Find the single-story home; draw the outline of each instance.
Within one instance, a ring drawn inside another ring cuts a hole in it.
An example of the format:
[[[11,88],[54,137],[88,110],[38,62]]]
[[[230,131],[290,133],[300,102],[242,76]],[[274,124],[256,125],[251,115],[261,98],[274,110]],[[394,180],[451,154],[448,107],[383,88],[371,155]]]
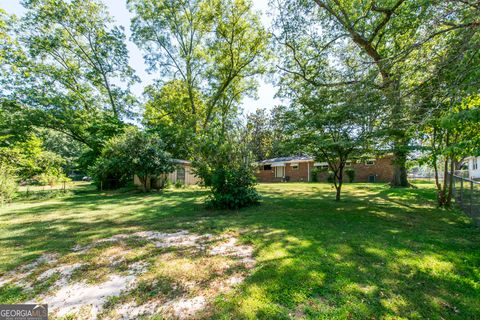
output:
[[[312,171],[320,172],[317,176],[319,181],[326,181],[328,176],[328,162],[315,162],[313,157],[305,156],[293,156],[291,157],[284,157],[269,159],[257,162],[257,169],[256,173],[257,181],[262,182],[282,182],[286,181],[299,182],[308,182],[312,180]],[[392,179],[394,171],[392,161],[393,155],[385,155],[387,156],[363,160],[351,161],[347,162],[345,169],[352,169],[356,172],[354,181],[359,182],[388,182]],[[345,174],[344,182],[348,181],[347,175]]]
[[[475,180],[479,180],[480,178],[480,156],[475,157],[471,156],[472,157],[467,157],[464,161],[466,165],[467,163],[468,169],[468,175],[469,179]]]
[[[160,189],[164,185],[166,180],[170,181],[174,184],[178,182],[184,185],[194,185],[200,183],[200,178],[194,175],[192,168],[191,162],[186,160],[182,160],[174,159],[175,166],[175,170],[171,173],[163,175],[162,176],[148,179],[147,184],[147,188]],[[134,184],[141,187],[142,185],[138,176],[134,176]]]

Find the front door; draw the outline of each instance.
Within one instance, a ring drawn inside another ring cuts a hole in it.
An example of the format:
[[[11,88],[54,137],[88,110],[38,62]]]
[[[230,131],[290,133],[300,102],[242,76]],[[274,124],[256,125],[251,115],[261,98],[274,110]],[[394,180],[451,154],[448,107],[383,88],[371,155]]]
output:
[[[283,178],[284,176],[284,168],[282,165],[281,167],[279,166],[280,167],[275,167],[275,177],[278,178]]]
[[[376,181],[376,176],[374,175],[369,175],[368,178],[368,182],[371,183],[375,183]]]

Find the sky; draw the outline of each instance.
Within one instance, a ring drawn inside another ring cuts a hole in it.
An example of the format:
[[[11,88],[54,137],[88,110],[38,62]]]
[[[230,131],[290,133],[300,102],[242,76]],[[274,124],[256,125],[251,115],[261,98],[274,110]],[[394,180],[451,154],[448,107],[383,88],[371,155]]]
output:
[[[152,83],[156,76],[147,72],[142,53],[134,43],[129,40],[131,35],[130,28],[130,19],[132,15],[127,9],[125,0],[102,0],[108,7],[111,15],[115,18],[117,24],[124,26],[127,34],[127,45],[130,57],[130,64],[136,71],[142,82],[135,85],[132,89],[136,95],[141,96],[143,92],[143,88],[147,85]],[[274,97],[276,93],[276,88],[264,79],[259,79],[258,95],[258,99],[245,98],[242,105],[242,108],[245,115],[253,112],[258,108],[263,108],[270,109],[274,106],[283,103],[280,99]],[[15,14],[19,16],[23,14],[24,10],[20,3],[20,0],[0,0],[0,7],[11,14]],[[262,21],[266,27],[270,27],[270,20],[266,13],[268,12],[268,0],[253,0],[254,8],[262,13]]]

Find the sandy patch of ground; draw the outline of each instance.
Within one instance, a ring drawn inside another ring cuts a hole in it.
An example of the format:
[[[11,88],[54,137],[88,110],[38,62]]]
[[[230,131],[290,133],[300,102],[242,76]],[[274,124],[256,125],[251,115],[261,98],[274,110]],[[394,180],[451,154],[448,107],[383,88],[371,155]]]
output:
[[[111,275],[106,282],[96,285],[89,285],[85,283],[74,283],[63,287],[58,290],[55,295],[44,298],[42,302],[48,303],[49,309],[57,316],[62,317],[71,314],[78,314],[82,308],[89,307],[89,315],[83,315],[94,320],[109,297],[117,296],[131,285],[132,285],[136,277],[133,275],[122,276],[118,275]]]
[[[126,303],[120,306],[115,309],[115,314],[121,319],[135,319],[141,316],[146,316],[160,313],[158,302],[152,301],[138,306],[133,302]]]
[[[179,319],[187,319],[193,317],[198,312],[204,309],[207,303],[206,297],[202,296],[199,296],[191,298],[182,298],[170,301],[164,304],[161,308],[162,314],[168,316],[172,316]]]
[[[210,249],[209,252],[210,255],[215,255],[228,256],[232,257],[239,258],[241,263],[245,264],[246,268],[253,268],[255,264],[255,260],[253,258],[253,247],[246,245],[241,245],[237,244],[238,240],[234,237],[229,237],[226,242],[220,244]]]
[[[58,273],[60,276],[59,280],[55,282],[54,286],[59,287],[66,286],[73,272],[82,266],[82,264],[80,263],[74,263],[76,264],[67,265],[63,265],[50,269],[47,270],[38,276],[37,281],[43,281],[51,277],[55,274]]]
[[[59,317],[72,316],[76,319],[135,319],[142,316],[159,315],[164,318],[191,319],[208,308],[210,303],[218,294],[227,292],[244,281],[247,270],[255,265],[252,246],[238,244],[237,238],[233,236],[213,236],[209,234],[199,235],[182,230],[174,233],[163,233],[155,231],[144,231],[131,234],[120,234],[107,238],[98,240],[88,245],[74,247],[68,259],[59,262],[58,256],[47,254],[27,265],[9,273],[0,279],[0,285],[14,281],[20,286],[26,289],[26,284],[19,281],[26,278],[35,279],[32,284],[52,280],[53,284],[46,290],[29,301],[31,303],[48,303],[51,315]],[[97,266],[102,268],[104,275],[96,280],[84,270],[96,270]],[[142,239],[148,243],[129,247],[128,240]],[[166,252],[162,248],[188,248],[188,250],[170,250]]]
[[[58,260],[58,254],[47,253],[42,255],[31,263],[21,266],[7,273],[0,278],[0,287],[1,287],[7,284],[12,284],[20,286],[25,288],[31,289],[31,284],[25,279],[30,275],[34,269],[44,265],[51,265],[55,264]]]
[[[201,247],[201,243],[213,237],[209,234],[201,235],[190,234],[187,230],[182,230],[175,233],[165,233],[154,231],[143,231],[130,234],[119,234],[108,238],[97,240],[90,244],[85,246],[75,245],[72,250],[75,252],[82,253],[91,249],[100,244],[112,242],[116,242],[130,238],[138,238],[151,241],[155,241],[155,245],[160,248],[176,247],[180,247],[184,246],[187,247],[191,246],[196,247]]]

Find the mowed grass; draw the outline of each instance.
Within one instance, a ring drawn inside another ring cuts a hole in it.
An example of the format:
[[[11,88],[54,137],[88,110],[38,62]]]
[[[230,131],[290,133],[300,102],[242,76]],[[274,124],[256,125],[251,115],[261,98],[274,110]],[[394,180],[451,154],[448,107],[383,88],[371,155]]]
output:
[[[189,230],[195,233],[221,234],[228,232],[240,233],[242,242],[254,245],[257,264],[245,281],[234,292],[218,297],[209,318],[230,319],[480,319],[480,229],[459,211],[436,209],[434,200],[435,196],[431,184],[418,184],[418,189],[392,189],[382,184],[349,184],[345,186],[343,199],[340,203],[334,202],[334,191],[329,184],[289,184],[262,184],[257,187],[263,196],[262,205],[234,212],[205,210],[203,203],[207,191],[200,188],[175,189],[146,194],[136,193],[122,194],[97,192],[90,186],[79,187],[73,196],[60,199],[18,202],[0,209],[0,274],[38,258],[43,253],[57,253],[68,256],[75,244],[83,245],[118,234],[145,230],[168,231]],[[0,289],[0,302],[22,302],[22,292],[16,289]]]

